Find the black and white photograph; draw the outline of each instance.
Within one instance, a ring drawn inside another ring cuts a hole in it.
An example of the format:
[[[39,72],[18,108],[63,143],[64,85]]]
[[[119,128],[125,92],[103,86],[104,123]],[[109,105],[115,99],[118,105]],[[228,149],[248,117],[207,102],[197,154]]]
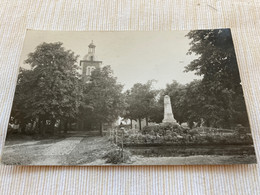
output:
[[[209,165],[234,164],[256,164],[256,159],[254,147],[246,105],[248,102],[244,93],[233,41],[231,29],[209,29],[205,30],[171,31],[55,31],[45,31],[27,30],[19,65],[17,72],[17,81],[7,129],[7,133],[0,163],[7,165],[125,165]]]

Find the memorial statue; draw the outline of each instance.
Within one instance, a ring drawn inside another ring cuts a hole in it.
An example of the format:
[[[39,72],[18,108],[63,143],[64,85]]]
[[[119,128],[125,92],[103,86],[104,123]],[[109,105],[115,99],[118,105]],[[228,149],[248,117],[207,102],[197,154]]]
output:
[[[162,122],[165,123],[173,123],[177,124],[176,120],[174,118],[172,111],[171,101],[169,96],[167,95],[165,95],[164,98],[164,118]]]

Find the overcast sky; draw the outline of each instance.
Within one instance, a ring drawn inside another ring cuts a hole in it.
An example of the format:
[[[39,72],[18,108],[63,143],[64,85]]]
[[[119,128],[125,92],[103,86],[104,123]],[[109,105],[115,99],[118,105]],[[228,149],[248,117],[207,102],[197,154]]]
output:
[[[115,75],[118,79],[119,82],[125,85],[125,89],[130,89],[136,82],[145,83],[149,80],[153,79],[157,80],[154,87],[158,89],[165,88],[166,84],[176,80],[184,85],[195,79],[199,79],[200,78],[192,73],[183,73],[184,67],[197,57],[193,55],[186,55],[189,48],[189,44],[190,40],[184,36],[189,32],[187,31],[155,32],[83,32],[41,31],[35,31],[29,30],[27,32],[20,63],[21,67],[30,68],[30,66],[23,63],[29,53],[34,51],[36,46],[43,42],[60,42],[64,43],[64,47],[73,51],[78,55],[80,61],[87,53],[89,44],[93,40],[96,47],[96,53],[98,60],[103,61],[103,66],[107,65],[111,65]]]

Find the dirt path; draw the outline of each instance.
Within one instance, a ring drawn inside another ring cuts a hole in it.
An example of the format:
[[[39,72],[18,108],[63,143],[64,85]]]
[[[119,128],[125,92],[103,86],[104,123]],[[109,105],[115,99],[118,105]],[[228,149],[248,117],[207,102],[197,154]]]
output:
[[[70,137],[58,142],[47,148],[45,150],[43,153],[43,155],[67,155],[80,143],[83,138],[84,137]]]
[[[35,160],[31,162],[31,165],[80,165],[86,163],[90,163],[98,159],[102,159],[105,153],[113,147],[109,141],[106,137],[94,136],[89,137],[71,137],[67,138],[48,147],[43,151],[42,156],[38,156]]]
[[[27,140],[23,142],[15,140],[13,141],[9,141],[7,146],[4,147],[2,158],[1,160],[3,164],[18,165],[58,165],[67,163],[63,161],[66,160],[66,155],[69,155],[74,148],[80,143],[84,136],[80,137],[76,137],[72,136],[74,137],[70,137],[63,139],[46,139],[38,141],[29,141]]]
[[[15,144],[16,142],[15,140],[13,145],[11,141],[9,145],[4,147],[3,152],[1,158],[1,163],[9,165],[29,165],[37,159],[41,159],[44,150],[52,146],[56,140],[46,140],[42,141],[27,141],[23,143]]]
[[[3,154],[1,159],[3,164],[16,165],[78,165],[92,162],[103,157],[105,153],[109,150],[114,147],[106,137],[94,136],[87,137],[86,135],[76,135],[63,139],[47,139],[39,141],[23,141],[25,142],[10,141],[9,145],[5,146]]]
[[[44,149],[42,153],[42,156],[31,162],[31,165],[59,165],[66,164],[66,155],[69,155],[72,151],[81,141],[84,137],[69,137],[50,146]]]

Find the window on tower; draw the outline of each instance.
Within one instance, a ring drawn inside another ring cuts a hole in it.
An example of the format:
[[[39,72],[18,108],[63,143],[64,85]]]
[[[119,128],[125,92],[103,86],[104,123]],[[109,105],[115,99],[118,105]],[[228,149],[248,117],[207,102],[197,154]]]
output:
[[[86,75],[89,75],[89,77],[94,69],[95,71],[95,67],[93,66],[87,66],[86,71]]]

